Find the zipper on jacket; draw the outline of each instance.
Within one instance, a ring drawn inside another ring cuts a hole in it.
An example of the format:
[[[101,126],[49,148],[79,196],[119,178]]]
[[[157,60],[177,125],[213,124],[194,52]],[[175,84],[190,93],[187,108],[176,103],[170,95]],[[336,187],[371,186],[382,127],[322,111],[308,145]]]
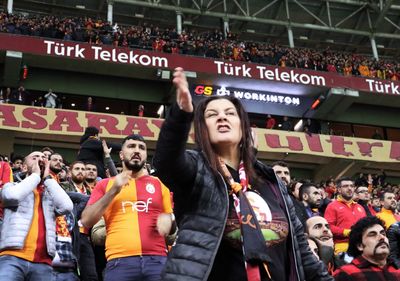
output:
[[[292,240],[294,240],[295,239],[293,225],[291,220],[290,213],[288,209],[287,203],[280,187],[279,180],[278,180],[276,175],[275,174],[275,178],[277,182],[279,191],[281,195],[285,205],[286,212],[288,216],[289,224],[291,232]],[[298,265],[297,261],[296,252],[294,246],[294,241],[292,241],[292,251],[294,259],[296,272],[298,280],[301,281],[300,275],[298,271]]]
[[[227,209],[225,219],[225,224],[220,236],[218,242],[216,249],[214,252],[213,256],[212,256],[210,265],[211,265],[207,271],[203,280],[203,281],[207,280],[212,269],[214,264],[215,258],[219,249],[220,243],[221,243],[224,232],[226,226],[226,222],[228,217],[229,211],[229,201],[228,188],[223,177],[220,173],[218,173],[221,178],[225,188],[225,196],[227,204]]]

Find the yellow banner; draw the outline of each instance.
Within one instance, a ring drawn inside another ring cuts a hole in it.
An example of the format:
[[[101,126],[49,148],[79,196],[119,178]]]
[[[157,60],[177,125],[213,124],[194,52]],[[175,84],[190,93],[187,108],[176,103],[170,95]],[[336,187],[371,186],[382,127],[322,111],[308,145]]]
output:
[[[80,111],[34,107],[18,105],[0,104],[0,129],[36,133],[81,136],[87,126],[94,126],[100,129],[100,135],[104,137],[121,138],[133,133],[139,133],[148,140],[155,141],[157,140],[163,119],[149,118]],[[382,162],[400,162],[400,142],[385,141],[337,136],[309,134],[293,132],[286,132],[275,130],[256,129],[260,152],[283,152],[314,155],[330,157]],[[188,141],[193,142],[192,138]]]

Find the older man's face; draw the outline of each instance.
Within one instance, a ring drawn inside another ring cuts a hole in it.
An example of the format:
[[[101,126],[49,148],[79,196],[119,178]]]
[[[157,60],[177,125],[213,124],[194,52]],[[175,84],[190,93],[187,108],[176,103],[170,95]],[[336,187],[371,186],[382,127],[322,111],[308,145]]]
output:
[[[386,231],[381,225],[377,224],[367,229],[366,229],[362,235],[362,243],[358,245],[358,249],[362,252],[362,256],[371,261],[378,261],[385,260],[388,256],[390,252],[388,239],[386,236]]]

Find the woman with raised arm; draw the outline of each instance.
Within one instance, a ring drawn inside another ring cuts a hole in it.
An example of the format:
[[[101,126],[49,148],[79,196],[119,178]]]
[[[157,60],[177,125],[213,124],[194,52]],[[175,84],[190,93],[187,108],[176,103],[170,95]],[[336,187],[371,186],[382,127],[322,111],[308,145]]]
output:
[[[175,212],[179,228],[178,238],[169,255],[163,274],[163,281],[193,281],[197,280],[228,281],[253,281],[257,280],[296,281],[333,280],[322,263],[318,261],[310,251],[300,222],[297,218],[292,202],[284,186],[276,177],[272,169],[257,161],[254,154],[252,133],[247,115],[238,99],[227,96],[206,98],[194,109],[186,78],[182,68],[176,68],[173,81],[178,96],[162,127],[153,161],[158,177],[174,192]],[[193,119],[197,150],[186,150],[185,147]]]

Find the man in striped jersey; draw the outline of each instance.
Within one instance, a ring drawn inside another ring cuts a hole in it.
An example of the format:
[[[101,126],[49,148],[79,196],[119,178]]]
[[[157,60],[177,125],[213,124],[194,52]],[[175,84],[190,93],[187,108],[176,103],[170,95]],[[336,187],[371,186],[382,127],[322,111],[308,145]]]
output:
[[[156,281],[161,279],[160,274],[166,260],[167,249],[164,237],[170,233],[173,217],[170,193],[167,187],[156,177],[148,175],[145,166],[147,155],[147,149],[146,144],[142,136],[134,134],[123,139],[120,155],[123,167],[123,171],[115,177],[102,180],[96,186],[92,192],[90,200],[82,215],[81,221],[85,227],[92,227],[103,215],[106,225],[107,232],[106,241],[106,251],[107,263],[105,275],[105,281],[115,280],[126,281],[134,281],[138,280]]]

